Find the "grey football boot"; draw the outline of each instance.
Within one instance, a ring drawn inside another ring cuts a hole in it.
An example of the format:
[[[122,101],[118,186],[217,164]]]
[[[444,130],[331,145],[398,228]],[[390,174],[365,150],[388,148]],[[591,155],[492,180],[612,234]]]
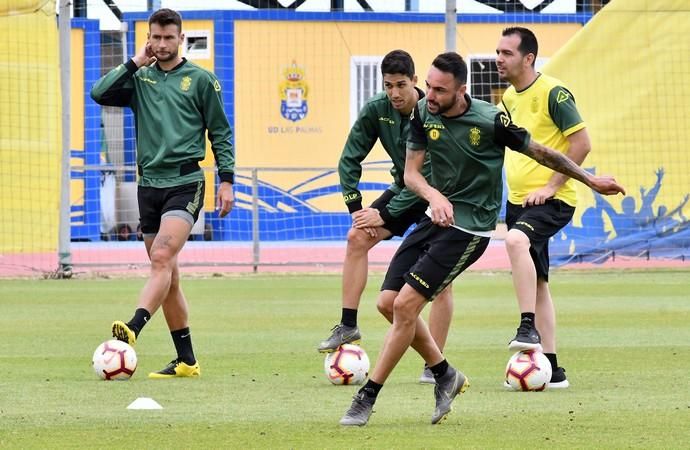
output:
[[[451,367],[449,367],[447,372],[441,377],[437,379],[434,391],[436,406],[431,422],[433,424],[437,424],[446,418],[452,409],[452,402],[458,394],[463,393],[469,388],[469,381],[462,372]]]
[[[341,323],[333,327],[331,336],[327,339],[321,342],[317,348],[319,352],[328,353],[336,351],[341,345],[349,343],[354,344],[358,344],[361,339],[361,334],[358,327],[349,327]]]
[[[340,425],[347,426],[362,426],[366,425],[372,413],[375,399],[366,395],[364,392],[358,392],[353,398],[352,404],[340,421]]]

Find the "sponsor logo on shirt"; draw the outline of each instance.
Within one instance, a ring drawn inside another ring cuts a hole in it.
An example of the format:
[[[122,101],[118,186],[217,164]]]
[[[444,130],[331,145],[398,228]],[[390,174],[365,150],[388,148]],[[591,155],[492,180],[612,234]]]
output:
[[[569,100],[570,96],[570,94],[566,91],[562,89],[558,92],[556,100],[559,104],[568,100]]]

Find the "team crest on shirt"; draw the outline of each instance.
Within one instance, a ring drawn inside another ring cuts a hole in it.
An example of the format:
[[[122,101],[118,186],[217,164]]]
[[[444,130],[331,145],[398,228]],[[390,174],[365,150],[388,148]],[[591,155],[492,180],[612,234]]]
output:
[[[441,133],[439,129],[433,128],[434,129],[430,129],[428,134],[430,139],[435,141],[439,139]]]
[[[191,85],[192,81],[191,77],[187,76],[183,77],[180,83],[180,89],[185,92],[189,90]]]
[[[308,93],[308,86],[304,78],[305,73],[303,68],[299,67],[293,59],[292,64],[282,72],[286,80],[281,82],[279,87],[281,98],[281,115],[285,118],[291,121],[296,122],[305,118],[308,111],[307,97]]]
[[[481,136],[481,131],[478,127],[474,127],[470,129],[469,134],[469,140],[470,144],[474,146],[478,146],[480,144]]]

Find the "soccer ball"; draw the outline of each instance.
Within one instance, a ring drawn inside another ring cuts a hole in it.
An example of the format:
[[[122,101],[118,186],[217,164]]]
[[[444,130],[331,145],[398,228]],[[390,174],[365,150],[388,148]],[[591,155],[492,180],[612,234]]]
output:
[[[366,353],[361,347],[351,344],[342,344],[336,351],[326,355],[324,363],[325,374],[331,383],[337,385],[356,385],[360,384],[367,378],[370,365],[369,359]]]
[[[543,391],[547,387],[552,375],[552,370],[550,362],[546,356],[541,352],[537,351],[522,351],[514,354],[509,360],[506,367],[505,376],[506,382],[512,390],[519,391]]]
[[[133,348],[125,342],[113,339],[102,343],[98,346],[93,355],[92,364],[94,371],[101,379],[108,380],[127,380],[133,375],[137,367],[137,355]]]

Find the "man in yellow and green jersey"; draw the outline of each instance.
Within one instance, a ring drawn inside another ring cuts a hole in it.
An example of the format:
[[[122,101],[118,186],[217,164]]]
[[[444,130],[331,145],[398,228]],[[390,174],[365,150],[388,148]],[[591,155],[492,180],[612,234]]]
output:
[[[515,337],[509,344],[510,351],[543,350],[550,361],[553,370],[549,388],[567,388],[569,384],[563,368],[558,366],[555,333],[555,311],[548,284],[549,266],[548,244],[551,237],[570,222],[576,206],[575,180],[552,170],[517,152],[506,152],[505,169],[509,193],[506,209],[506,223],[509,230],[505,241],[512,268],[513,281],[521,314],[521,320]],[[585,125],[577,110],[573,95],[561,81],[537,72],[534,66],[538,51],[537,39],[529,29],[518,27],[504,29],[498,44],[496,62],[500,78],[511,85],[503,95],[502,106],[515,124],[528,130],[534,139],[564,154],[579,165],[583,162],[591,147]]]

